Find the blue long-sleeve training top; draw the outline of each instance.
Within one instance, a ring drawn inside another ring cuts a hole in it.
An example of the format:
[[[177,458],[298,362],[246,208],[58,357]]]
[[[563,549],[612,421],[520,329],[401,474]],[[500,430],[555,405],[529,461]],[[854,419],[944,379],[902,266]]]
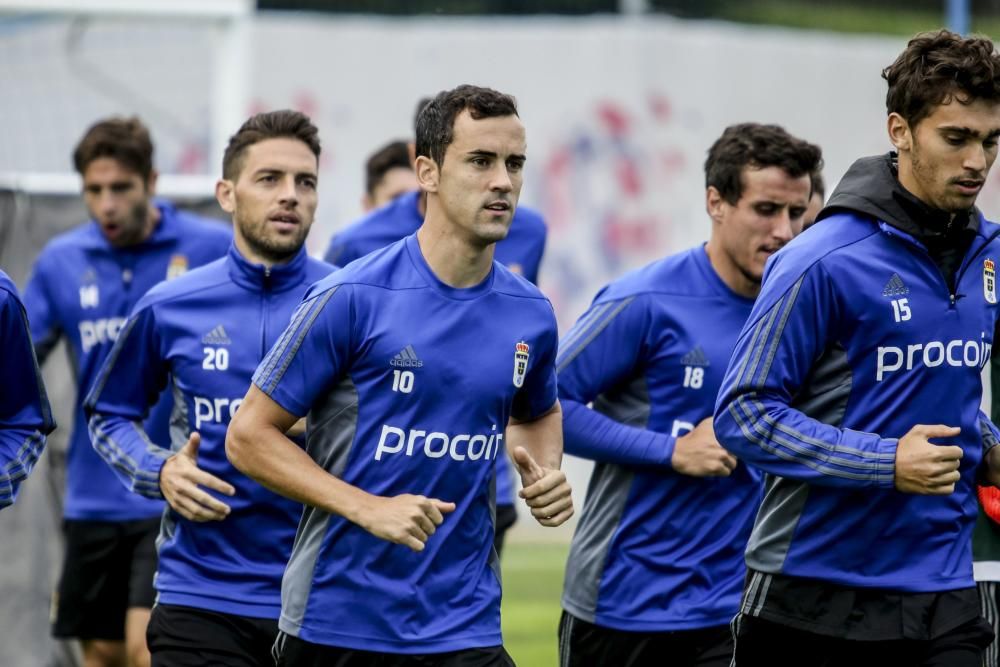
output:
[[[937,592],[973,586],[971,534],[976,515],[975,476],[985,448],[997,444],[997,430],[980,411],[982,367],[989,361],[997,315],[996,264],[1000,259],[999,226],[982,219],[951,286],[924,246],[913,236],[869,214],[845,211],[832,214],[772,257],[755,307],[739,338],[719,396],[715,417],[716,436],[735,456],[766,471],[765,496],[746,552],[747,566],[760,572],[815,579],[838,585],[908,592]],[[897,441],[916,424],[940,424],[961,427],[961,434],[946,441],[964,450],[956,492],[945,496],[903,494],[894,488]]]
[[[0,270],[0,349],[4,358],[0,370],[0,493],[0,508],[12,504],[16,498],[20,485],[34,467],[45,445],[46,437],[56,427],[32,345],[27,318],[16,288],[6,273]]]
[[[745,570],[743,551],[760,498],[760,474],[741,462],[728,478],[686,476],[670,468],[676,440],[712,414],[716,395],[738,334],[754,302],[731,291],[714,271],[703,246],[652,263],[605,287],[561,342],[558,363],[559,396],[564,410],[564,451],[596,461],[568,559],[562,605],[570,613],[587,622],[624,631],[663,632],[726,625],[738,611]]]
[[[69,443],[64,517],[71,520],[126,521],[156,517],[162,512],[163,504],[127,492],[91,446],[83,406],[84,398],[134,305],[153,285],[223,256],[232,238],[230,226],[184,213],[159,200],[160,221],[150,237],[139,244],[123,248],[112,247],[101,233],[98,223],[92,220],[49,241],[37,259],[23,297],[39,362],[43,362],[60,338],[65,337],[77,386],[74,421]],[[165,394],[144,427],[157,442],[167,437],[171,398]]]
[[[247,261],[233,245],[226,257],[151,290],[137,305],[86,400],[93,446],[127,489],[150,498],[162,498],[158,476],[165,460],[197,431],[201,437],[197,467],[231,484],[237,492],[230,497],[207,488],[202,489],[230,506],[231,512],[223,521],[192,522],[168,507],[161,530],[156,586],[160,603],[193,607],[241,616],[277,619],[280,611],[280,584],[303,506],[277,495],[237,471],[225,457],[225,431],[250,385],[254,370],[287,325],[308,287],[335,268],[307,257],[303,248],[288,264],[268,268]],[[170,440],[155,440],[141,426],[157,396],[166,386],[174,398]]]

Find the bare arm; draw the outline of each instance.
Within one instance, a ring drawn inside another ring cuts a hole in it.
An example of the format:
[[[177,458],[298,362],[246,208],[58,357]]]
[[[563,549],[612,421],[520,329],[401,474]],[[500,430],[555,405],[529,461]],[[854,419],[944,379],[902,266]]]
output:
[[[227,431],[226,450],[228,458],[238,470],[279,494],[330,513],[339,515],[380,538],[407,546],[415,551],[422,551],[428,538],[443,521],[443,515],[454,510],[454,504],[407,494],[388,498],[373,495],[326,472],[304,451],[284,434],[299,420],[252,384]]]
[[[560,469],[562,457],[562,412],[558,400],[550,410],[531,421],[520,421],[512,418],[507,428],[506,435],[507,446],[520,474],[523,488],[519,493],[531,510],[532,514],[541,525],[553,527],[560,525],[574,514],[570,487],[565,475]]]

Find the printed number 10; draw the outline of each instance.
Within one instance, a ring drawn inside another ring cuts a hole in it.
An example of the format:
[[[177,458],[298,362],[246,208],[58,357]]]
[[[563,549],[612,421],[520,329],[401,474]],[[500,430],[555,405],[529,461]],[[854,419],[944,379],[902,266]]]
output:
[[[396,392],[407,393],[411,393],[414,382],[414,374],[410,371],[393,370],[393,383],[392,390]]]

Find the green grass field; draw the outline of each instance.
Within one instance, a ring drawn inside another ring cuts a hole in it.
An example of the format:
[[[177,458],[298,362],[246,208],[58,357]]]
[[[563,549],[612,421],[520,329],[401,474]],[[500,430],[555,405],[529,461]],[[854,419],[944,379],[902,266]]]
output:
[[[505,546],[502,561],[503,583],[504,587],[502,615],[505,646],[519,667],[553,667],[557,666],[557,629],[560,613],[560,599],[568,544],[509,542]]]

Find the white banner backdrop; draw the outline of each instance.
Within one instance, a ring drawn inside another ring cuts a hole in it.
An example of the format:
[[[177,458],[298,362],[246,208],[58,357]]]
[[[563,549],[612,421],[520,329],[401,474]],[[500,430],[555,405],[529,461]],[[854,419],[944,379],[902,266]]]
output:
[[[552,230],[540,284],[556,305],[563,330],[583,311],[597,289],[626,270],[707,239],[710,229],[704,209],[703,163],[707,148],[728,124],[746,121],[775,122],[824,148],[830,191],[855,157],[887,151],[884,103],[885,85],[879,75],[905,44],[905,40],[743,27],[725,24],[681,22],[660,17],[636,19],[456,19],[380,20],[356,17],[325,18],[273,15],[259,21],[254,32],[253,109],[294,106],[314,115],[324,142],[320,221],[309,242],[314,253],[322,252],[332,232],[358,215],[363,161],[371,151],[391,138],[410,136],[414,105],[420,97],[463,83],[487,85],[516,95],[528,134],[528,167],[522,202],[542,209]]]

